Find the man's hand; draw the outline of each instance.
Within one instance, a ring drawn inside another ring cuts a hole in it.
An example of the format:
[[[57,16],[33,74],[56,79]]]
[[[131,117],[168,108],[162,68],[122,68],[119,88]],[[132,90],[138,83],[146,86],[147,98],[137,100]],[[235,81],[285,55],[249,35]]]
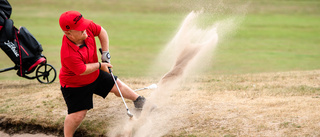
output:
[[[109,51],[103,51],[102,54],[101,58],[102,62],[105,62],[110,63],[111,57]]]
[[[100,70],[110,73],[109,67],[111,69],[113,66],[109,63],[103,62],[102,61]]]

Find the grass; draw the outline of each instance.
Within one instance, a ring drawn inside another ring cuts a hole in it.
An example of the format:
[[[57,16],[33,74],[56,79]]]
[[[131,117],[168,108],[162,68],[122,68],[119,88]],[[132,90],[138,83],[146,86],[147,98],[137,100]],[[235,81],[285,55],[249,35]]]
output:
[[[318,110],[319,90],[320,50],[319,46],[320,22],[320,2],[315,0],[296,1],[282,0],[262,0],[249,2],[234,0],[223,1],[215,0],[192,0],[188,1],[180,0],[173,1],[169,0],[141,0],[137,1],[125,0],[110,0],[106,1],[94,0],[89,1],[83,0],[56,1],[44,0],[30,0],[26,1],[10,0],[13,9],[12,18],[17,26],[25,26],[38,40],[42,45],[49,64],[53,65],[59,72],[60,66],[59,52],[61,43],[62,33],[58,24],[58,19],[61,13],[68,10],[79,10],[85,18],[91,19],[105,28],[108,32],[110,39],[110,47],[115,74],[124,78],[125,82],[134,89],[143,87],[158,80],[149,77],[146,72],[162,50],[175,34],[186,15],[192,10],[205,9],[206,15],[203,24],[210,24],[231,17],[239,18],[236,29],[221,39],[207,70],[206,76],[198,77],[192,82],[181,87],[172,97],[173,109],[188,112],[174,120],[177,123],[167,123],[175,126],[165,136],[319,136],[318,114],[313,110]],[[26,123],[30,126],[37,125],[47,129],[53,129],[55,134],[61,134],[63,121],[66,114],[66,108],[59,87],[58,79],[51,85],[41,85],[35,80],[31,81],[17,77],[14,71],[0,73],[0,120],[13,124]],[[126,115],[118,109],[123,107],[118,98],[111,96],[105,100],[95,97],[95,108],[89,112],[78,133],[95,136],[110,133],[111,127],[117,124],[117,120]],[[14,64],[5,54],[0,52],[0,68],[10,67]],[[187,104],[188,111],[180,107],[180,103]],[[187,94],[193,96],[184,100],[180,99]],[[142,91],[141,94],[148,96],[150,91]]]
[[[318,121],[320,120],[317,114],[320,91],[319,83],[320,71],[298,71],[286,72],[232,75],[202,76],[194,77],[193,80],[187,80],[167,99],[170,103],[165,109],[161,108],[154,110],[158,113],[170,112],[173,116],[166,123],[167,127],[172,127],[165,136],[320,136]],[[38,126],[38,131],[56,135],[61,135],[63,127],[63,121],[66,114],[66,107],[62,98],[61,92],[57,83],[49,85],[42,85],[34,81],[1,81],[0,86],[1,90],[0,99],[0,118],[12,124],[30,124],[25,127],[20,127],[20,130],[26,130],[33,126]],[[77,132],[77,134],[92,136],[109,135],[117,125],[121,124],[126,116],[125,110],[119,109],[124,107],[119,98],[113,95],[109,95],[105,100],[94,95],[94,108],[88,112],[87,116]],[[153,79],[136,78],[129,78],[124,80],[133,90],[157,81]],[[137,116],[139,115],[133,108],[132,102],[128,101],[127,103],[131,111]],[[138,92],[146,97],[150,96],[151,91],[147,90]],[[192,95],[186,98],[185,94]],[[167,116],[162,116],[165,120]]]
[[[62,34],[58,24],[59,15],[66,10],[78,10],[83,13],[84,17],[91,19],[100,24],[107,30],[110,38],[110,42],[113,64],[118,75],[125,77],[145,77],[149,67],[161,51],[176,33],[182,20],[191,10],[203,8],[211,14],[205,22],[209,24],[227,17],[240,16],[244,17],[243,21],[239,20],[239,27],[225,38],[221,40],[213,58],[213,62],[209,68],[208,73],[215,74],[236,74],[285,71],[292,70],[312,70],[320,68],[318,61],[320,48],[316,45],[320,42],[318,38],[320,31],[318,27],[320,23],[319,12],[319,2],[311,0],[305,1],[251,1],[248,6],[246,2],[232,1],[209,1],[205,0],[197,1],[163,1],[159,2],[152,0],[141,0],[140,4],[127,0],[121,2],[113,1],[76,1],[40,1],[34,0],[26,2],[12,0],[10,2],[13,7],[13,11],[12,18],[15,22],[15,26],[25,26],[42,44],[49,63],[53,65],[59,70],[60,68],[59,52]],[[0,65],[2,69],[13,63],[3,54],[1,54],[0,59],[4,61]],[[18,79],[14,72],[5,72],[0,79]]]
[[[231,39],[233,40],[221,44],[218,51],[216,59],[218,63],[214,64],[214,68],[226,73],[241,73],[277,71],[318,69],[319,65],[312,59],[319,58],[319,52],[320,50],[316,44],[320,42],[316,37],[320,34],[317,25],[320,21],[316,16],[303,16],[295,15],[297,16],[279,15],[265,15],[262,20],[261,15],[247,15],[243,25],[239,28],[238,33]]]

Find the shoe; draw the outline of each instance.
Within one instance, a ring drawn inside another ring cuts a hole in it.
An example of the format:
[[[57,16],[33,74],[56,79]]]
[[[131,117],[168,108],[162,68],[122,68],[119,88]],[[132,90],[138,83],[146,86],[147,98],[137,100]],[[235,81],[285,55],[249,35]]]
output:
[[[139,96],[134,102],[133,100],[135,108],[140,109],[142,109],[144,104],[145,104],[146,99],[142,96]]]

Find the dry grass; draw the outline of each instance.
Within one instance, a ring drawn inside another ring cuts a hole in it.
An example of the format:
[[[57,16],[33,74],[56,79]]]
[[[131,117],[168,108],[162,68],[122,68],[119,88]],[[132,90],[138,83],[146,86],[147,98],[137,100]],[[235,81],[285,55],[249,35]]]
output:
[[[254,74],[231,76],[221,76],[201,79],[193,85],[197,89],[191,92],[193,98],[188,108],[189,112],[184,115],[184,119],[190,120],[184,123],[186,128],[180,128],[177,132],[185,131],[184,135],[193,134],[191,135],[202,136],[212,135],[219,136],[308,136],[319,136],[320,120],[318,116],[320,91],[320,71],[307,71],[302,72],[271,73],[259,74]]]
[[[159,113],[162,111],[173,114],[167,125],[171,127],[170,132],[165,136],[320,136],[320,119],[318,114],[320,99],[320,70],[313,71],[303,71],[276,73],[248,74],[244,75],[219,75],[202,77],[200,76],[191,81],[184,81],[179,89],[171,95],[169,101],[171,105],[164,108],[159,108]],[[18,125],[24,122],[30,125],[40,125],[44,130],[47,128],[56,128],[55,134],[61,134],[64,117],[66,114],[66,107],[59,88],[59,84],[43,85],[37,83],[37,81],[25,81],[0,81],[0,122],[2,127],[9,123]],[[85,120],[82,124],[79,130],[86,132],[94,136],[101,135],[105,135],[127,118],[125,109],[120,99],[110,94],[105,100],[95,96],[94,99],[94,109],[90,110]],[[135,78],[123,78],[122,80],[134,89],[147,86],[158,81],[157,79]],[[141,91],[139,93],[147,97],[150,95],[150,91]],[[132,102],[128,101],[129,108],[133,108]],[[138,113],[133,109],[133,113]]]

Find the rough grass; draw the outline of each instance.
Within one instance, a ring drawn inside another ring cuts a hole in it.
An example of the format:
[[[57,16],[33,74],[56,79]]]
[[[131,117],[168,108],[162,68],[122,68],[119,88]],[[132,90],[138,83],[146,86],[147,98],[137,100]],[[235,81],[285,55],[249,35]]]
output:
[[[185,81],[170,98],[171,106],[167,107],[166,111],[179,112],[168,124],[174,127],[166,136],[319,136],[319,118],[316,110],[319,110],[320,89],[319,85],[320,79],[320,70],[313,71],[297,71],[278,73],[269,73],[230,75],[199,76],[190,81]],[[59,85],[56,83],[49,85],[42,85],[34,81],[22,80],[24,81],[1,81],[0,105],[1,127],[5,128],[9,124],[16,126],[20,125],[24,125],[12,132],[22,131],[36,127],[33,132],[48,132],[55,135],[62,135],[63,121],[66,114],[66,107],[59,89]],[[87,116],[77,132],[78,135],[96,136],[105,135],[120,121],[127,118],[125,110],[120,98],[118,98],[113,95],[109,95],[105,100],[94,95],[94,109],[90,110]],[[158,82],[154,79],[138,78],[123,78],[122,80],[134,89],[144,87],[152,83]],[[145,91],[138,92],[147,97],[149,96],[151,91]],[[128,104],[133,113],[137,113],[133,108],[132,102],[128,101]]]
[[[145,73],[152,62],[174,35],[183,19],[190,11],[195,10],[203,9],[208,12],[208,18],[204,23],[211,23],[215,21],[224,19],[231,16],[239,16],[246,15],[242,23],[235,32],[219,44],[208,73],[221,74],[235,74],[284,71],[297,70],[312,70],[320,68],[318,61],[320,50],[318,46],[319,40],[320,9],[319,8],[320,2],[313,0],[298,1],[280,0],[243,1],[235,0],[226,1],[218,0],[179,0],[175,1],[165,0],[158,1],[154,0],[141,0],[137,1],[125,0],[110,0],[106,1],[94,0],[89,1],[83,0],[57,1],[43,0],[30,0],[26,1],[16,0],[10,0],[13,10],[12,17],[17,27],[24,26],[38,39],[43,46],[44,50],[44,54],[47,58],[49,63],[59,69],[60,65],[59,53],[61,42],[62,33],[58,24],[58,19],[61,13],[67,10],[78,10],[87,18],[89,18],[100,24],[107,29],[110,39],[110,45],[113,64],[116,68],[118,76],[135,77],[146,76]],[[0,53],[0,68],[11,67],[13,64],[4,53]],[[0,79],[18,79],[14,72],[2,73]]]
[[[214,62],[208,71],[209,75],[196,77],[194,81],[186,81],[170,99],[172,104],[168,111],[174,110],[183,112],[172,120],[173,129],[165,136],[320,136],[319,118],[316,110],[319,110],[320,87],[319,54],[319,44],[320,2],[315,0],[296,1],[282,0],[269,0],[251,1],[247,8],[241,7],[246,1],[232,0],[228,1],[212,0],[160,0],[141,0],[137,1],[127,0],[110,0],[106,1],[96,0],[72,0],[66,1],[32,0],[25,1],[17,0],[9,0],[13,7],[13,13],[12,18],[17,26],[25,26],[42,44],[49,63],[60,69],[59,52],[62,34],[58,25],[59,14],[67,10],[80,10],[84,16],[96,21],[108,30],[111,40],[112,59],[116,74],[127,78],[121,79],[134,89],[144,87],[152,83],[156,83],[159,79],[149,78],[141,78],[157,55],[175,33],[184,17],[192,10],[198,10],[202,8],[212,13],[213,19],[208,21],[224,19],[229,16],[238,16],[237,10],[245,9],[246,16],[242,24],[232,36],[220,43],[214,57]],[[10,132],[46,132],[56,135],[61,135],[64,118],[66,114],[66,107],[59,88],[58,80],[50,85],[41,85],[35,80],[25,80],[15,75],[16,72],[1,73],[0,90],[0,128]],[[126,118],[125,110],[120,98],[111,95],[104,100],[95,96],[94,101],[95,108],[89,112],[83,123],[77,131],[77,136],[92,136],[105,135],[110,132],[112,126],[117,125],[120,119]],[[0,58],[0,68],[14,66],[7,56],[1,53]],[[150,91],[140,91],[141,94],[148,97]],[[133,108],[132,102],[128,101],[129,108]],[[315,70],[313,71],[291,71],[293,70]],[[247,74],[253,72],[257,74]]]

